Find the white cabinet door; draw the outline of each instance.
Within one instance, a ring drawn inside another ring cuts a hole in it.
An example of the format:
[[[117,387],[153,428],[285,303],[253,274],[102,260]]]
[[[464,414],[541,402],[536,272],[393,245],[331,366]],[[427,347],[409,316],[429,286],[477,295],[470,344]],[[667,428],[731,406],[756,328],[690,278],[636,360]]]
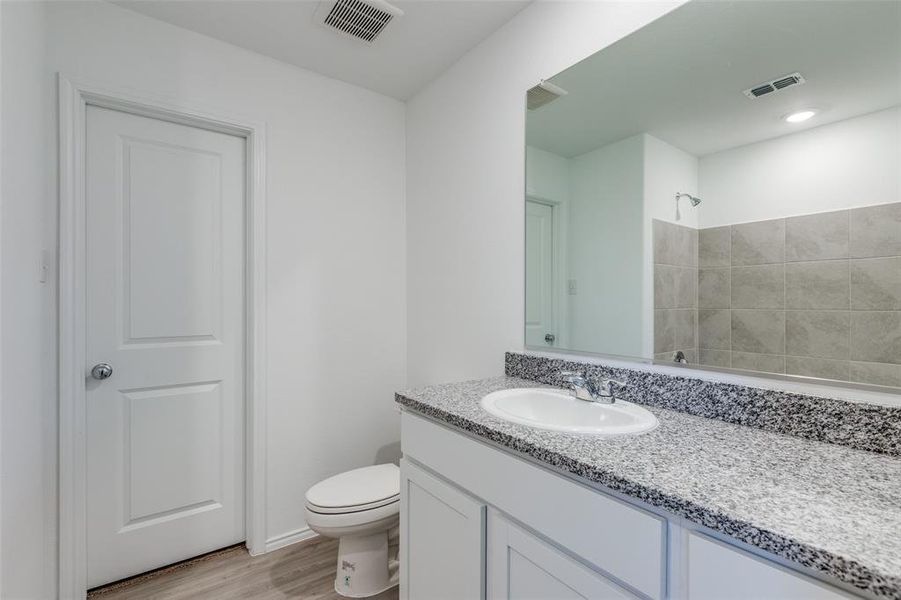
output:
[[[795,573],[778,565],[730,547],[724,544],[690,532],[687,543],[687,596],[689,600],[846,600],[857,597],[839,589]]]
[[[401,570],[400,597],[406,600],[477,600],[484,597],[484,549],[485,505],[405,460],[401,460],[401,535],[400,552]]]
[[[633,600],[637,597],[544,541],[510,522],[495,510],[490,509],[488,519],[488,534],[487,589],[489,600],[529,600],[626,599]]]
[[[244,138],[89,105],[86,120],[86,338],[87,372],[98,362],[113,366],[108,379],[86,378],[87,432],[86,509],[88,585],[93,587],[244,541],[244,225],[245,145]]]

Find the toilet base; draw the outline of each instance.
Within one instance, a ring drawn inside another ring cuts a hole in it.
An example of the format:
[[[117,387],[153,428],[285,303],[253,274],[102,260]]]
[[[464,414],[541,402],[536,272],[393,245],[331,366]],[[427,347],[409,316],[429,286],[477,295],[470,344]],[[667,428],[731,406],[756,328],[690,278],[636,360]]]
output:
[[[383,530],[377,533],[359,536],[344,536],[339,539],[339,546],[335,584],[335,590],[339,595],[352,598],[363,598],[373,596],[398,585],[398,572],[396,556],[392,561],[390,556],[389,533],[395,533]]]

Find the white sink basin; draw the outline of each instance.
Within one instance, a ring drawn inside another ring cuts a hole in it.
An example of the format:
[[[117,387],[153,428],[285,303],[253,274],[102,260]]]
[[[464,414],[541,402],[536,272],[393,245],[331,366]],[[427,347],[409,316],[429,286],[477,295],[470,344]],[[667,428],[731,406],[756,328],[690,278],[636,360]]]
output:
[[[602,404],[575,399],[568,392],[539,388],[517,388],[490,393],[481,400],[482,407],[492,415],[507,421],[546,430],[607,436],[637,434],[653,430],[658,424],[656,417],[645,408],[629,402],[618,400],[612,404]]]

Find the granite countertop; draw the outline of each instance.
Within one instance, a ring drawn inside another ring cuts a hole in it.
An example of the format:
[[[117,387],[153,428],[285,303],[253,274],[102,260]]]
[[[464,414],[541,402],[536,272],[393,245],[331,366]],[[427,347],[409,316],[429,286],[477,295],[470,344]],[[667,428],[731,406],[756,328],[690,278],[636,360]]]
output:
[[[397,393],[396,402],[414,411],[526,455],[532,459],[599,484],[839,580],[878,597],[901,599],[901,458],[732,424],[655,407],[647,407],[660,420],[657,429],[637,436],[605,438],[540,430],[503,421],[487,413],[480,405],[481,397],[493,391],[521,387],[550,387],[531,381],[510,377],[496,378],[435,386]]]

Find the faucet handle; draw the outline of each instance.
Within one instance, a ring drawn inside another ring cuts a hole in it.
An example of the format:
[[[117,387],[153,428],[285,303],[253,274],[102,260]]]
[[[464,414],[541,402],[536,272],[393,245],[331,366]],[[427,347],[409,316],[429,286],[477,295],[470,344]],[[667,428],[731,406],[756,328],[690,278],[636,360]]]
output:
[[[616,384],[621,386],[630,387],[631,384],[620,380],[612,379],[603,379],[600,383],[600,395],[607,397],[614,397],[613,385]]]
[[[584,380],[585,376],[584,372],[574,371],[562,371],[559,375],[567,382],[571,383],[575,380],[579,379]]]

